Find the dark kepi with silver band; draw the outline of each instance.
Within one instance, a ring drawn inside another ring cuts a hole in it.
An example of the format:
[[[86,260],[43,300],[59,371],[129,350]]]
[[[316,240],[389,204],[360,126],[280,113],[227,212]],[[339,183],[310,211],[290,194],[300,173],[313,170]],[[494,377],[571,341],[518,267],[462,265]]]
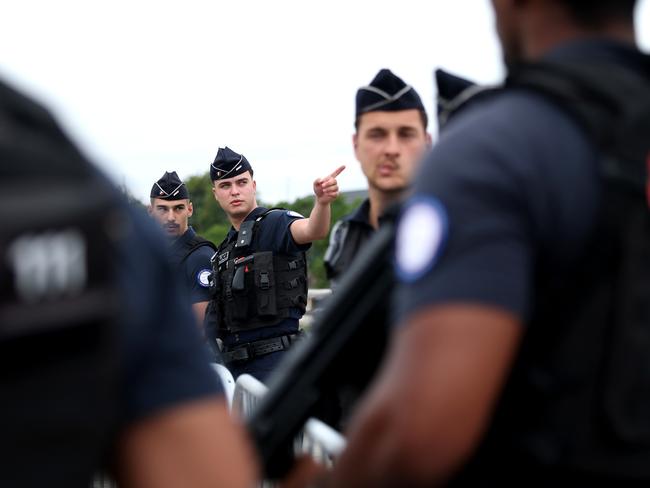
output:
[[[173,171],[171,172],[166,172],[152,187],[150,194],[150,198],[155,198],[173,201],[178,200],[189,199],[189,193],[183,181],[178,177],[177,172]]]
[[[219,148],[214,161],[210,167],[210,176],[212,181],[231,178],[247,171],[252,171],[252,167],[246,158],[242,155],[227,147]]]
[[[400,78],[387,69],[381,69],[369,85],[359,88],[356,95],[356,113],[357,117],[362,114],[373,111],[397,111],[413,109],[424,111],[424,107],[419,96],[412,86],[408,85]]]

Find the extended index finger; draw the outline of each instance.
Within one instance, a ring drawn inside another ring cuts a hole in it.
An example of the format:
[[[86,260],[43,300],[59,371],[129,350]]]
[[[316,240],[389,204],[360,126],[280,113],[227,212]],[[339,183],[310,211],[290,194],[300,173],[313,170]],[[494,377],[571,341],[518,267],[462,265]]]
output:
[[[335,178],[347,167],[344,165],[342,165],[339,167],[333,172],[328,176]]]

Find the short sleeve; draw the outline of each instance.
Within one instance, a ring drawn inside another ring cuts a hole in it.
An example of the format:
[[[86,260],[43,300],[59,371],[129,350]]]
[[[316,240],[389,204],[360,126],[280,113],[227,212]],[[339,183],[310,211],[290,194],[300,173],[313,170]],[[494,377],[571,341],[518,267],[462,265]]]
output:
[[[306,217],[294,211],[281,209],[272,211],[263,219],[264,231],[264,241],[261,245],[265,248],[270,247],[275,252],[286,254],[293,254],[306,251],[311,248],[311,243],[303,244],[297,244],[293,238],[289,227],[295,221]]]
[[[211,258],[214,253],[213,247],[205,245],[195,250],[187,259],[187,265],[188,280],[190,284],[190,300],[191,304],[209,301],[211,297],[209,290],[209,277],[211,273]]]

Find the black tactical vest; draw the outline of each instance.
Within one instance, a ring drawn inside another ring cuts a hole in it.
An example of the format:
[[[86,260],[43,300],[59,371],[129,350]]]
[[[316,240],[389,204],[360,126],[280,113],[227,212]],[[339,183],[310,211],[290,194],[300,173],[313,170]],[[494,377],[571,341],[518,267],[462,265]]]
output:
[[[291,316],[290,309],[297,309],[304,314],[307,301],[307,276],[306,257],[304,252],[289,255],[257,250],[257,239],[260,223],[271,211],[279,211],[284,209],[270,209],[253,220],[242,223],[236,239],[222,243],[212,259],[213,272],[211,282],[212,293],[214,297],[208,317],[215,313],[219,331],[235,332],[260,328],[274,325]]]
[[[541,256],[536,264],[536,293],[532,321],[528,327],[521,349],[497,411],[496,417],[473,467],[487,479],[516,478],[516,473],[531,486],[545,486],[557,477],[602,483],[628,480],[650,482],[650,214],[646,189],[650,147],[650,69],[643,74],[628,72],[616,66],[577,63],[572,65],[542,64],[523,67],[508,80],[508,87],[537,90],[579,121],[601,152],[600,162],[603,196],[598,221],[580,260],[568,269],[559,270]]]
[[[374,233],[374,229],[369,226],[365,226],[355,222],[346,220],[337,222],[332,230],[332,236],[330,244],[326,251],[324,258],[324,262],[327,278],[334,283],[339,280],[345,271],[349,269],[355,257],[363,245],[368,242]]]
[[[47,486],[88,487],[95,471],[102,467],[115,431],[117,375],[114,318],[119,305],[111,267],[115,224],[121,217],[115,202],[117,198],[66,138],[46,111],[0,83],[0,275],[0,477],[0,486],[42,487]]]
[[[196,234],[193,237],[173,251],[172,258],[176,266],[181,266],[194,251],[204,246],[210,247],[213,251],[217,250],[216,246],[210,241]]]

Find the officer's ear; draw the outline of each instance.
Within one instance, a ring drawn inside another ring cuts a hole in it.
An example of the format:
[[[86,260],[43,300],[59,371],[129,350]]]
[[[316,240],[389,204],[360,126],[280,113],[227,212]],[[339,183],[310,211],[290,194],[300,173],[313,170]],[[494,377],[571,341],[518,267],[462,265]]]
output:
[[[188,200],[187,206],[188,212],[188,218],[192,216],[193,214],[193,207],[192,202]]]
[[[433,145],[432,138],[431,134],[428,132],[426,132],[426,144],[428,149],[430,149],[432,146]]]

